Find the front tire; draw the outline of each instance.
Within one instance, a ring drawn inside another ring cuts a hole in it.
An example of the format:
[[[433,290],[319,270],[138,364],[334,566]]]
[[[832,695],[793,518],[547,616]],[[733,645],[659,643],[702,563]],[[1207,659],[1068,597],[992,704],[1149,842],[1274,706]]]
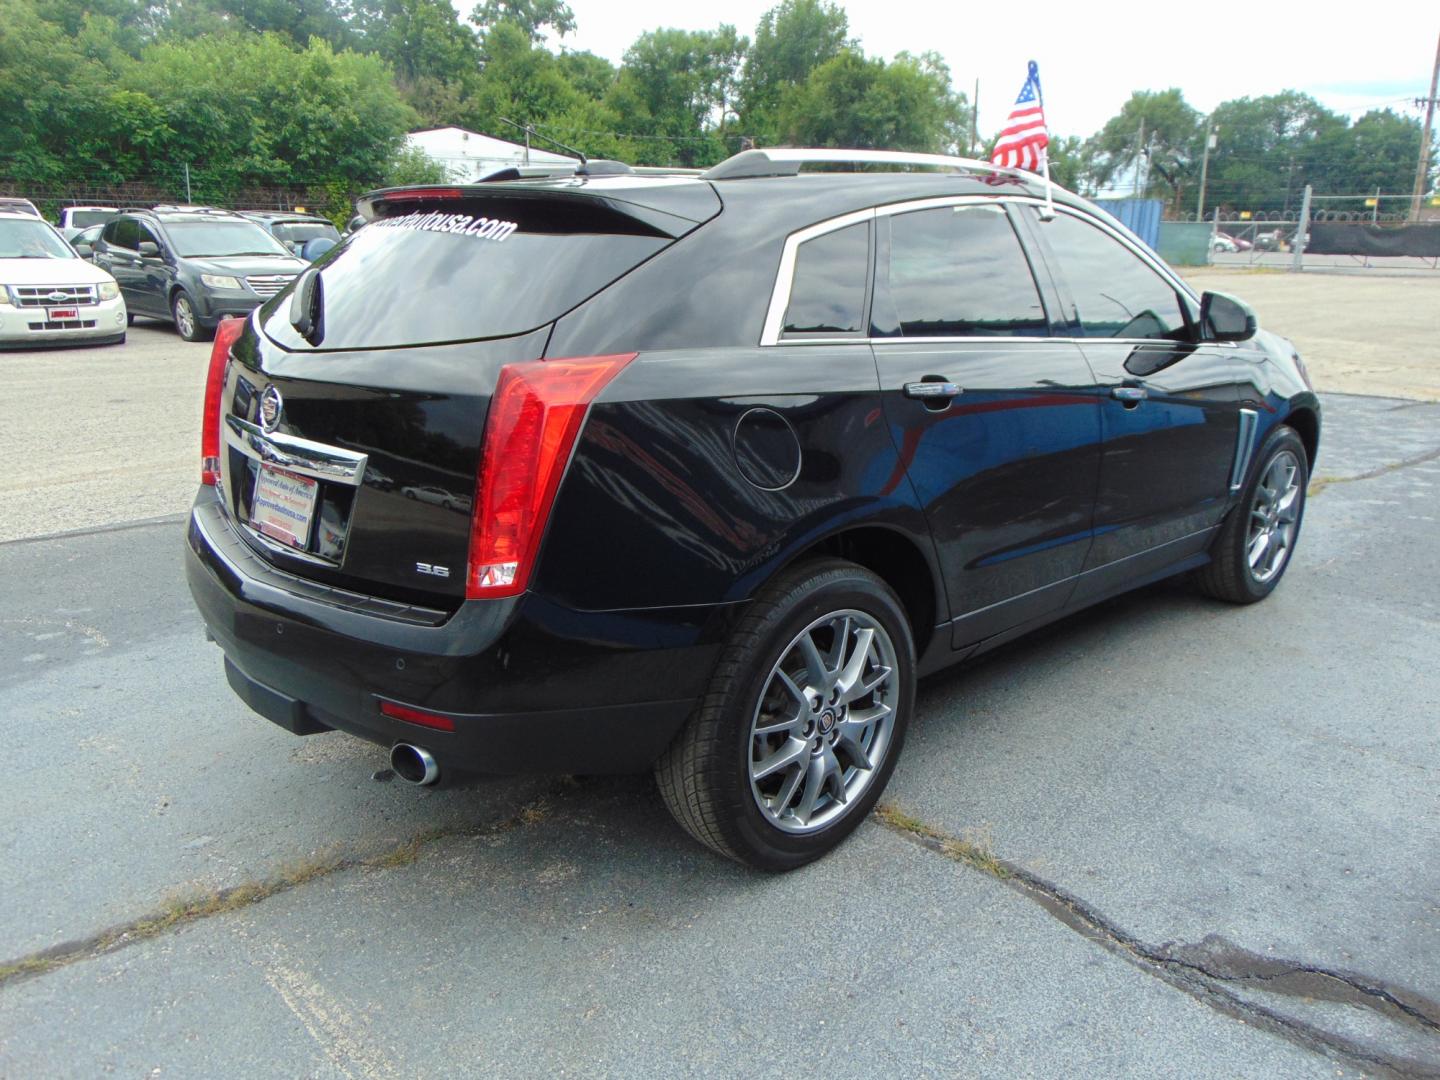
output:
[[[172,299],[171,310],[177,332],[182,339],[188,342],[200,342],[209,340],[213,333],[202,326],[196,313],[193,302],[186,292],[178,291]]]
[[[871,571],[836,558],[802,564],[781,576],[758,596],[727,642],[704,698],[655,768],[660,793],[674,817],[693,837],[722,855],[767,871],[790,870],[820,857],[841,843],[868,815],[886,786],[902,747],[914,699],[915,665],[913,634],[903,605],[887,584]]]
[[[1222,527],[1212,547],[1212,561],[1196,572],[1195,579],[1202,592],[1230,603],[1249,604],[1263,599],[1275,589],[1288,566],[1302,523],[1309,475],[1307,453],[1295,429],[1281,425],[1267,438],[1256,457],[1256,464],[1243,490],[1241,498]]]

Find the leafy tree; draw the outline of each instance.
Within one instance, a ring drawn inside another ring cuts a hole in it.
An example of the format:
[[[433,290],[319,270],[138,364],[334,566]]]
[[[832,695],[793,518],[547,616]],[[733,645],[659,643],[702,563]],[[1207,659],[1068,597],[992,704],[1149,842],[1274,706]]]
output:
[[[1135,169],[1146,178],[1145,196],[1164,198],[1178,205],[1193,178],[1198,178],[1200,152],[1204,135],[1202,115],[1185,102],[1179,89],[1172,88],[1164,91],[1136,91],[1116,115],[1093,137],[1087,150],[1093,162],[1095,184],[1102,188],[1119,180],[1125,183],[1133,181]]]
[[[558,58],[560,70],[575,89],[584,97],[597,101],[603,99],[616,81],[619,72],[608,60],[587,51],[562,52]]]
[[[376,53],[394,68],[395,76],[402,87],[409,87],[424,79],[463,83],[479,69],[479,51],[474,32],[459,23],[449,0],[355,0],[353,24],[365,49]]]
[[[842,7],[822,0],[783,0],[762,16],[746,59],[740,89],[740,122],[744,132],[765,143],[773,143],[778,135],[780,102],[785,93],[803,85],[816,67],[840,55],[842,50],[853,45],[848,38],[848,19]]]
[[[419,147],[404,145],[395,151],[383,167],[380,182],[383,186],[394,186],[443,183],[450,179],[445,166],[431,158]]]
[[[544,48],[536,46],[524,27],[516,23],[501,22],[489,28],[485,36],[486,62],[464,104],[468,127],[499,132],[501,118],[521,123],[539,123],[575,108],[584,99],[566,77],[558,59]]]
[[[1318,148],[1332,142],[1346,126],[1346,121],[1303,93],[1288,90],[1275,95],[1226,101],[1216,108],[1211,118],[1217,132],[1217,148],[1211,152],[1207,203],[1261,211],[1283,210],[1287,203],[1295,201],[1303,187],[1305,173],[1316,165]]]
[[[576,25],[573,13],[565,0],[486,0],[473,9],[470,20],[479,27],[483,35],[500,23],[506,22],[522,27],[534,45],[543,44],[547,37],[542,28],[551,28],[559,38],[573,32]]]
[[[1378,188],[1387,193],[1409,193],[1412,189],[1420,147],[1421,125],[1417,118],[1404,117],[1387,109],[1369,111],[1348,127],[1333,127],[1319,135],[1305,158],[1303,180],[1313,185],[1317,193],[1362,195]],[[1382,210],[1392,211],[1401,209],[1398,204],[1382,206]],[[1431,161],[1432,170],[1435,152],[1432,148]]]
[[[715,31],[656,30],[642,35],[626,52],[620,75],[606,100],[627,134],[646,137],[652,142],[668,141],[672,144],[671,159],[686,165],[711,164],[727,155],[723,128],[733,103],[739,67],[749,42],[736,34],[734,26],[723,25]]]
[[[964,98],[950,91],[947,70],[932,57],[923,60],[902,54],[891,64],[849,49],[814,69],[803,85],[784,95],[779,116],[780,137],[794,144],[939,152],[953,149],[956,133],[964,129]]]
[[[1052,136],[1047,149],[1051,179],[1058,185],[1078,193],[1094,191],[1093,176],[1094,164],[1092,147],[1088,141],[1077,136]]]

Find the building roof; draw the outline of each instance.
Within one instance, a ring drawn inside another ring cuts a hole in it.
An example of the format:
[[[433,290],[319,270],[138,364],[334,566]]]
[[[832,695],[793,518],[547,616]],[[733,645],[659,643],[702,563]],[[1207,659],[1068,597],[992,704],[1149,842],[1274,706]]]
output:
[[[406,137],[407,145],[417,148],[450,170],[449,180],[460,182],[479,179],[502,168],[526,163],[526,148],[522,145],[456,127],[447,127],[409,133]],[[532,165],[571,165],[579,163],[575,158],[531,146],[527,162]]]

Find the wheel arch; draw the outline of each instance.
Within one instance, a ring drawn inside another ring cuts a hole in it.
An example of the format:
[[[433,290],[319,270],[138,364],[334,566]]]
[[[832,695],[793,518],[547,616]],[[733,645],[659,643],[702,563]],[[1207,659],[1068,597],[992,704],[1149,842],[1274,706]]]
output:
[[[1300,437],[1306,453],[1308,469],[1313,472],[1318,451],[1320,421],[1318,412],[1307,405],[1297,405],[1290,410],[1283,422],[1294,429]]]
[[[883,579],[898,595],[910,620],[917,658],[923,656],[931,644],[944,610],[944,598],[937,569],[916,540],[901,530],[882,524],[868,523],[845,528],[830,534],[797,551],[775,568],[772,578],[804,561],[821,556],[838,557],[865,567]]]

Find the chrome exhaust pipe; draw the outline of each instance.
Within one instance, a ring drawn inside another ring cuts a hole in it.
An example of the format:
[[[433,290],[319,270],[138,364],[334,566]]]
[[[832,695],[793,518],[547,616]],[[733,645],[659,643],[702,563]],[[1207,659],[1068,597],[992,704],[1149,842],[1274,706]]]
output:
[[[403,781],[422,786],[434,785],[439,779],[440,773],[439,765],[431,754],[425,749],[407,743],[397,743],[391,748],[390,759],[392,769]]]

